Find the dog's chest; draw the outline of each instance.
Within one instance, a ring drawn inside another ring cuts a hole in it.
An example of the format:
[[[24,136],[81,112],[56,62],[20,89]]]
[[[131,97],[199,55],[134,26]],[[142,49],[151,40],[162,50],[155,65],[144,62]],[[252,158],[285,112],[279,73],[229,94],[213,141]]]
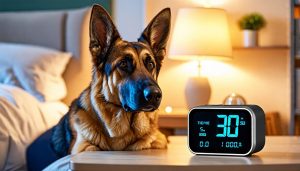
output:
[[[128,145],[129,145],[138,139],[133,132],[134,131],[128,131],[125,135],[121,137],[107,138],[107,141],[109,145],[109,150],[125,150]]]
[[[124,150],[131,144],[142,138],[145,135],[150,133],[156,126],[156,113],[148,113],[142,112],[137,114],[133,114],[128,117],[128,115],[123,114],[116,118],[113,118],[110,122],[106,121],[104,122],[95,121],[94,119],[87,117],[89,115],[80,115],[84,113],[78,112],[80,119],[80,123],[77,127],[76,131],[84,140],[89,142],[97,146],[102,150]],[[80,116],[85,116],[81,118]],[[113,119],[115,120],[113,124]]]
[[[145,135],[149,134],[156,126],[154,120],[155,113],[148,113],[140,112],[142,113],[134,114],[132,115],[130,120],[132,121],[130,122],[125,122],[127,121],[122,122],[123,124],[122,128],[126,130],[120,131],[122,132],[126,132],[122,135],[117,137],[107,137],[106,135],[106,139],[110,147],[110,150],[124,150],[130,145],[140,139]]]

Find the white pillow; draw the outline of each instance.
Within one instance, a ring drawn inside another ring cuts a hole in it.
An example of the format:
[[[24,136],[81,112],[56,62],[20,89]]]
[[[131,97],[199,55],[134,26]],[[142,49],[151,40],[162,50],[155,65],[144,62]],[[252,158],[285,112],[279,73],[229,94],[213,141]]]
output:
[[[0,82],[1,84],[10,85],[14,86],[21,87],[21,85],[19,81],[17,79],[14,73],[13,72],[13,68],[9,67],[0,66]]]
[[[62,52],[56,50],[38,46],[18,44],[8,43],[0,43],[0,64],[12,69],[15,76],[23,89],[31,94],[37,98],[41,101],[56,101],[64,98],[67,94],[66,87],[65,83],[62,77],[62,73],[63,73],[67,64],[71,57],[71,54]]]

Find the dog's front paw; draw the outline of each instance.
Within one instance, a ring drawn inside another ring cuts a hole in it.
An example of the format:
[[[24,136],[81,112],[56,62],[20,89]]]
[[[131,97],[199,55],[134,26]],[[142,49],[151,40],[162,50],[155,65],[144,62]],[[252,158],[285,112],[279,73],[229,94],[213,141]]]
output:
[[[167,144],[168,142],[166,136],[159,131],[158,131],[156,136],[157,136],[156,140],[151,143],[151,148],[158,149],[163,149],[167,148]]]
[[[85,149],[84,151],[100,151],[100,148],[94,145],[88,145]]]
[[[131,151],[137,151],[151,148],[151,146],[150,142],[140,141],[139,141],[135,143],[130,145],[126,148],[126,150]]]
[[[153,141],[154,137],[150,135],[147,135],[141,139],[138,140],[134,143],[130,145],[125,149],[131,151],[136,151],[140,150],[149,149],[151,148],[151,144]]]

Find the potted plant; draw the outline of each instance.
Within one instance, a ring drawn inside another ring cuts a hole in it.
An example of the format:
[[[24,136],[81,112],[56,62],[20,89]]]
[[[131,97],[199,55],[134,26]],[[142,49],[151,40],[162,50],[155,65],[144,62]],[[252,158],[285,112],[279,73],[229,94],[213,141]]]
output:
[[[258,45],[258,31],[266,25],[266,22],[264,18],[261,14],[257,13],[252,13],[247,15],[246,15],[241,18],[238,23],[240,28],[241,29],[243,30],[244,44],[245,47],[254,47]]]

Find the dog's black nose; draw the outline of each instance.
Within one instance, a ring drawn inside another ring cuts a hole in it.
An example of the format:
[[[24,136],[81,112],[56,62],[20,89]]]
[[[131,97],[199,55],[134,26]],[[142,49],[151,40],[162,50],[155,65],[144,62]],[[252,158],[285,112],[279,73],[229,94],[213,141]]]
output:
[[[150,87],[146,87],[143,92],[144,94],[144,96],[147,102],[160,102],[162,96],[162,92],[161,91],[158,87],[154,86],[148,86]]]

